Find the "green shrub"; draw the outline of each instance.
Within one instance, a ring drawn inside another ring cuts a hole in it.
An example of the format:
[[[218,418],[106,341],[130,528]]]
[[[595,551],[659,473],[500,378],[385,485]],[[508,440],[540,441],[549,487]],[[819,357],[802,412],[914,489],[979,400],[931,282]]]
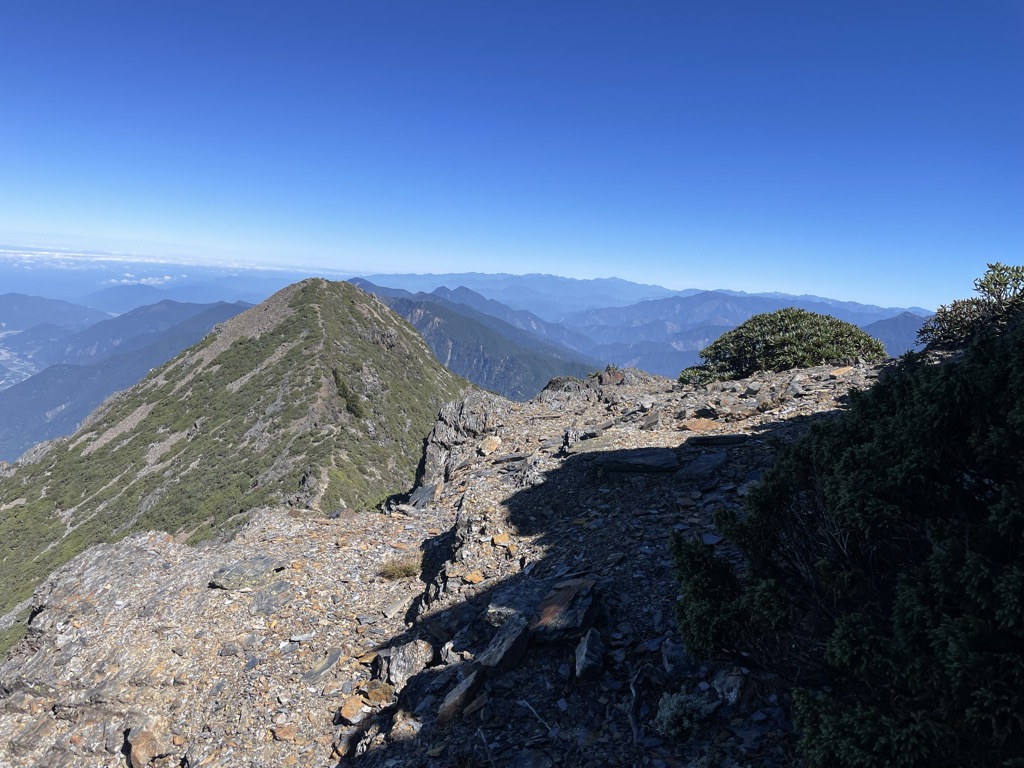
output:
[[[692,650],[702,653],[712,653],[728,646],[744,619],[739,601],[740,591],[737,579],[728,563],[714,556],[708,547],[699,541],[686,540],[678,531],[670,540],[671,550],[682,590],[686,598],[678,603],[679,623],[684,632],[686,642]]]
[[[1002,325],[1021,312],[1024,301],[1024,266],[1009,266],[998,263],[988,265],[987,273],[975,281],[974,286],[978,297],[953,301],[948,305],[941,305],[934,315],[923,324],[918,334],[918,343],[942,346],[961,346],[989,327]]]
[[[664,736],[682,741],[689,739],[696,728],[722,705],[722,700],[707,692],[690,692],[685,689],[674,694],[664,693],[659,702],[658,711],[653,723],[654,730]]]
[[[725,333],[700,353],[703,363],[683,370],[679,377],[681,383],[699,385],[712,381],[742,378],[763,370],[778,371],[852,359],[879,360],[886,358],[884,345],[853,325],[833,317],[791,307],[754,316],[736,328]]]
[[[678,613],[682,632],[695,649],[745,651],[760,664],[806,687],[796,698],[796,718],[806,759],[814,766],[1019,766],[1024,755],[1024,323],[1008,323],[1002,332],[978,336],[956,362],[929,366],[922,356],[909,356],[868,392],[855,393],[846,412],[813,428],[783,453],[747,498],[746,516],[722,513],[715,520],[747,557],[742,578],[698,544],[673,547],[684,596]]]
[[[345,408],[349,414],[358,419],[366,418],[366,411],[359,399],[358,395],[350,389],[344,379],[336,368],[332,368],[332,376],[339,396],[345,404]]]

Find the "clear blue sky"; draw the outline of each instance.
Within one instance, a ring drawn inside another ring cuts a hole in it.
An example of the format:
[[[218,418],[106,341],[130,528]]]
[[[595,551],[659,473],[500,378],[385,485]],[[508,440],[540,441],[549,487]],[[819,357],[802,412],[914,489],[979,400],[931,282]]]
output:
[[[881,304],[927,306],[966,295],[987,261],[1024,263],[1024,3],[877,0],[688,2],[513,0],[349,0],[277,2],[55,0],[5,3],[0,11],[0,243],[110,249],[171,258],[184,257],[369,272],[544,272],[579,277],[616,276],[668,286],[813,293]]]

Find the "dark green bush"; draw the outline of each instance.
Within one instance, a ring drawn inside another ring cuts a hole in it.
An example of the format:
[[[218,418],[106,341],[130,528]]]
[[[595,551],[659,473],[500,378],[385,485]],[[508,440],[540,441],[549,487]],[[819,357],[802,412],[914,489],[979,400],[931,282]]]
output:
[[[991,326],[1004,324],[1020,312],[1024,303],[1024,266],[1011,266],[996,263],[988,264],[986,273],[974,282],[975,290],[980,296],[954,301],[948,305],[941,305],[934,315],[923,324],[918,334],[918,343],[946,346],[960,346]]]
[[[700,353],[703,363],[683,370],[679,377],[681,383],[698,385],[713,381],[743,378],[759,371],[779,371],[851,359],[880,360],[886,357],[884,345],[853,325],[833,317],[791,307],[752,317],[736,328],[725,333]]]
[[[366,418],[366,410],[362,404],[357,394],[351,390],[344,379],[336,368],[332,368],[332,373],[337,393],[344,403],[346,411],[355,418],[360,419]]]
[[[741,651],[805,688],[795,699],[804,756],[814,766],[1021,766],[1024,755],[1024,323],[1018,322],[977,338],[956,362],[935,365],[911,355],[870,391],[854,394],[847,412],[816,426],[784,452],[747,500],[746,516],[718,514],[719,527],[745,552],[747,572],[740,579],[701,546],[676,544],[674,551],[684,594],[678,617],[685,638],[696,649]]]

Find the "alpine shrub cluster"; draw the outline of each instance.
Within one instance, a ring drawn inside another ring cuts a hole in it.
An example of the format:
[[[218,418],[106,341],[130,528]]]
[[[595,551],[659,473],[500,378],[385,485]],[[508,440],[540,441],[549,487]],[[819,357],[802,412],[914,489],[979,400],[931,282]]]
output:
[[[886,357],[884,345],[855,326],[833,317],[791,307],[752,317],[739,326],[725,333],[700,353],[703,363],[683,370],[679,377],[681,383],[699,385],[714,381],[744,378],[758,371],[779,371],[850,359],[880,360]]]
[[[1011,266],[995,263],[987,265],[988,271],[974,282],[975,291],[979,296],[954,301],[950,304],[940,306],[936,313],[923,324],[918,334],[918,343],[940,346],[957,346],[968,341],[981,331],[995,324],[1006,324],[1024,309],[1024,266]]]
[[[930,365],[924,355],[908,355],[870,391],[853,394],[847,411],[815,427],[783,453],[748,498],[745,517],[723,511],[716,515],[717,526],[741,548],[748,563],[742,576],[699,543],[676,538],[672,546],[684,596],[679,605],[680,628],[694,651],[745,651],[759,663],[797,683],[796,719],[805,758],[815,767],[1024,766],[1024,322],[1002,314],[970,328],[971,340],[957,361]]]

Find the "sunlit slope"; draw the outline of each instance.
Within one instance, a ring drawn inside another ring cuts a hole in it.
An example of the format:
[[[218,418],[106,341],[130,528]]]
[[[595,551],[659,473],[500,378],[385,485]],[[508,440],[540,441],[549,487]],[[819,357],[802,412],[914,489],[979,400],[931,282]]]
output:
[[[414,329],[380,302],[350,284],[313,279],[286,288],[263,303],[235,317],[133,387],[107,400],[74,435],[53,444],[30,462],[8,470],[0,484],[0,610],[6,610],[30,593],[31,587],[54,568],[93,543],[115,539],[137,530],[162,529],[195,541],[241,521],[254,507],[281,504],[326,511],[343,506],[362,508],[412,484],[424,441],[441,403],[455,396],[466,384],[439,364]]]

